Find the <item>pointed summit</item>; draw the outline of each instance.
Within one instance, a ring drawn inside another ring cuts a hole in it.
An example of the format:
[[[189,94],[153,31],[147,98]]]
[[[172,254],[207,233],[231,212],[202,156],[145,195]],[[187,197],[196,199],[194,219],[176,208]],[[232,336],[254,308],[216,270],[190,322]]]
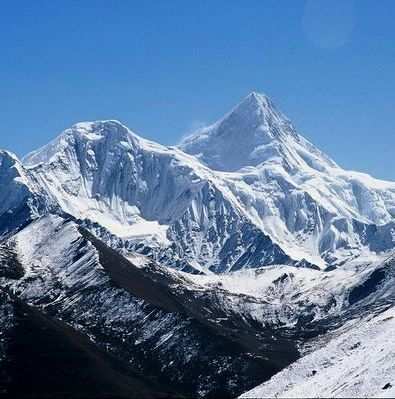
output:
[[[258,107],[273,107],[273,104],[269,97],[262,93],[260,93],[253,91],[245,97],[239,105],[246,104],[247,104]]]
[[[255,92],[252,92],[246,96],[242,101],[233,108],[231,112],[226,115],[225,117],[230,115],[235,112],[258,112],[262,115],[266,112],[272,112],[280,114],[276,109],[274,104],[269,97],[264,94],[259,93]]]
[[[237,171],[245,167],[272,164],[279,164],[292,174],[303,168],[313,168],[319,170],[337,166],[333,161],[296,132],[288,118],[277,109],[272,101],[266,95],[253,92],[246,97],[219,121],[210,126],[202,128],[184,140],[179,146],[182,150],[197,157],[204,163],[214,169],[224,171]]]
[[[328,163],[332,166],[336,165],[305,139],[298,135],[291,123],[275,106],[268,96],[252,92],[220,120],[212,125],[198,130],[195,134],[187,138],[180,144],[180,148],[187,153],[197,156],[202,162],[214,169],[224,171],[236,171],[249,166],[257,166],[261,164],[273,163],[280,164],[288,170],[294,170],[305,166],[316,167],[321,169],[326,166],[316,162],[316,158],[324,158],[323,164]]]
[[[240,119],[245,128],[249,128],[250,132],[256,125],[264,126],[269,130],[271,126],[277,125],[281,125],[288,128],[287,131],[291,128],[289,120],[279,111],[277,109],[274,104],[268,96],[255,92],[251,92],[222,119],[218,123],[223,123],[230,119],[230,123],[233,123]]]

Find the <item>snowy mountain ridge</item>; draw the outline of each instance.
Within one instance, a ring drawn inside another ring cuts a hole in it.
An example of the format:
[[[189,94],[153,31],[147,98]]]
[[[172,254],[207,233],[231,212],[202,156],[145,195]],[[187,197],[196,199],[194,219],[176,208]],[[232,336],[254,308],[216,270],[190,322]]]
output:
[[[128,242],[127,246],[144,245],[143,251],[154,251],[161,260],[169,249],[173,257],[183,258],[196,268],[220,272],[277,263],[291,263],[305,262],[322,268],[339,265],[350,259],[384,253],[395,247],[395,183],[381,181],[364,174],[346,171],[297,133],[288,119],[276,108],[268,97],[253,92],[222,119],[210,126],[199,130],[177,147],[166,147],[141,138],[117,121],[103,121],[79,123],[68,129],[51,143],[25,157],[23,163],[54,201],[66,212],[82,220],[86,219],[103,226],[116,236]],[[259,230],[267,242],[271,241],[260,254],[251,253],[253,238],[241,237],[233,226],[236,220],[250,230]],[[225,255],[232,240],[241,243],[237,246],[234,257]]]

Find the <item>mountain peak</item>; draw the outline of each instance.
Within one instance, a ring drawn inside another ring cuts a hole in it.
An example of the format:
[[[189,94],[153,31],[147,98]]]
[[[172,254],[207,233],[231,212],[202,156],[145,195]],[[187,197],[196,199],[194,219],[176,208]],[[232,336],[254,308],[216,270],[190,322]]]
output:
[[[245,102],[254,103],[258,105],[268,105],[272,103],[269,97],[266,95],[265,94],[256,92],[257,91],[253,91],[247,95],[242,102],[242,103]]]
[[[320,170],[336,166],[328,157],[297,133],[288,118],[277,109],[272,101],[266,95],[255,92],[251,92],[237,105],[233,109],[217,122],[210,126],[202,128],[187,138],[180,144],[180,148],[189,154],[194,155],[211,168],[223,171],[237,171],[246,167],[267,164],[275,164],[283,166],[289,172],[296,172],[302,168],[308,167]]]
[[[108,150],[114,146],[125,145],[134,148],[139,137],[136,135],[120,122],[116,120],[98,120],[100,121],[82,122],[77,123],[65,130],[57,137],[47,145],[27,155],[23,159],[24,166],[32,167],[42,163],[47,163],[55,156],[60,156],[71,148],[84,147],[86,150],[92,146],[100,145]]]
[[[255,92],[251,92],[227,114],[217,122],[210,126],[201,129],[184,140],[180,145],[182,150],[196,156],[211,168],[226,171],[235,171],[247,166],[255,166],[269,160],[281,158],[279,145],[291,136],[297,141],[299,137],[288,119],[280,112],[276,108],[272,101],[266,95]]]
[[[124,124],[117,120],[97,120],[99,121],[80,122],[75,124],[69,129],[65,130],[62,134],[67,135],[79,136],[89,140],[96,140],[110,137],[115,140],[127,140],[135,136]]]
[[[224,119],[234,113],[240,113],[244,116],[251,116],[255,115],[262,118],[266,115],[274,114],[278,117],[280,117],[280,114],[276,109],[274,104],[269,97],[264,94],[259,93],[255,92],[251,92],[238,104],[234,107],[230,113],[226,115]],[[281,116],[283,119],[287,119],[282,115]]]

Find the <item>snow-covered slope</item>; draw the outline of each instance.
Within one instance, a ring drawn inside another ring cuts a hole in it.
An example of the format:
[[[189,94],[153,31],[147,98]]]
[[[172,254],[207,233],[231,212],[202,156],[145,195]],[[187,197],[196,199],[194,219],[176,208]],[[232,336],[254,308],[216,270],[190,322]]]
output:
[[[242,395],[243,398],[294,397],[392,397],[395,375],[394,361],[395,355],[394,325],[395,307],[395,257],[393,256],[381,262],[370,262],[359,265],[348,265],[344,270],[338,269],[324,273],[315,278],[301,276],[302,270],[298,270],[297,275],[305,281],[286,292],[297,298],[299,303],[304,303],[304,309],[308,311],[302,323],[304,329],[317,332],[322,328],[321,332],[312,339],[306,339],[302,351],[304,356],[261,385]],[[284,300],[283,307],[291,303],[295,312],[293,300]],[[321,312],[316,312],[317,300],[321,302]],[[295,313],[303,313],[303,306]]]
[[[285,116],[279,112],[266,96],[252,93],[222,119],[209,127],[203,128],[184,140],[179,147],[184,151],[194,155],[211,168],[222,171],[229,188],[239,200],[254,222],[294,258],[302,257],[317,265],[337,264],[365,253],[385,251],[394,247],[395,183],[380,181],[362,173],[346,171],[300,135]]]
[[[351,397],[356,398],[395,397],[395,310],[393,306],[390,309],[380,314],[365,317],[343,328],[344,332],[340,333],[321,348],[304,357],[273,377],[266,383],[242,395],[241,398],[321,398],[325,397],[338,398]]]

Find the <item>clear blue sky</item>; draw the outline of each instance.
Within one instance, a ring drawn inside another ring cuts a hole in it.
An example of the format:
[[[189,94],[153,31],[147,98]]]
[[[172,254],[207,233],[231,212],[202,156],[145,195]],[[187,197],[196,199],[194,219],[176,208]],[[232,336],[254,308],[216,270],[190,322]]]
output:
[[[276,0],[150,1],[21,1],[3,2],[0,11],[0,111],[1,119],[0,146],[22,155],[43,144],[77,121],[101,119],[119,119],[141,135],[166,144],[176,143],[182,135],[200,124],[214,121],[252,90],[268,94],[283,112],[291,118],[298,130],[345,167],[369,172],[375,176],[395,180],[395,0],[321,1]]]

